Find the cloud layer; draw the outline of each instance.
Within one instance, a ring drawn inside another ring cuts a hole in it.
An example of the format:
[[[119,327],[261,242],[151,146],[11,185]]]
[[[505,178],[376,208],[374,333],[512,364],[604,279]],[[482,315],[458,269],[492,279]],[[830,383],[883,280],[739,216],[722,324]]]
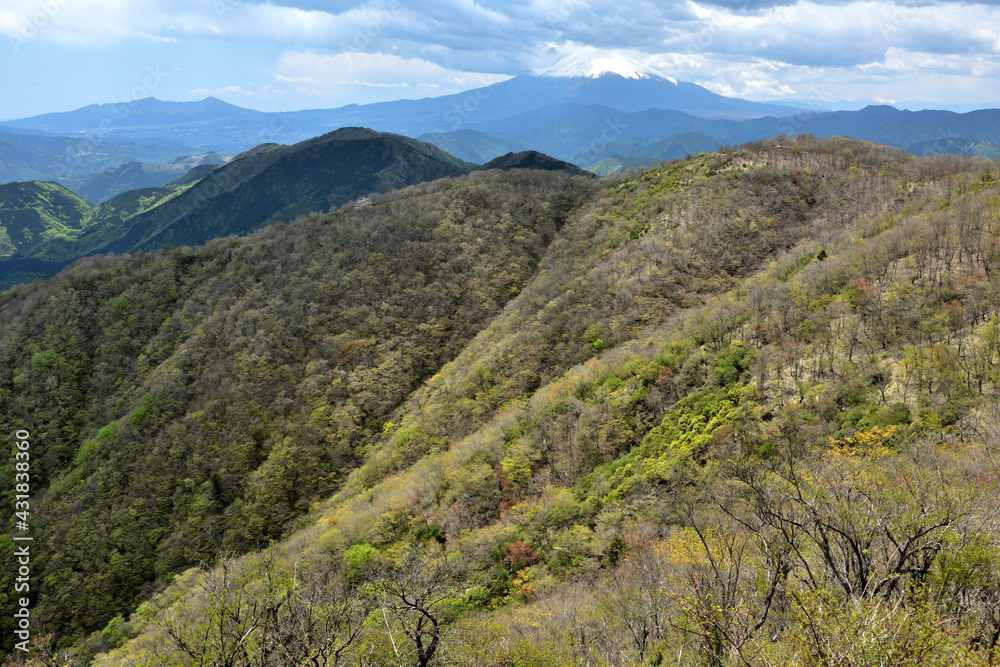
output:
[[[284,99],[284,104],[321,106],[334,99],[360,102],[449,93],[545,66],[583,46],[625,51],[681,80],[695,81],[716,91],[760,99],[785,97],[914,99],[932,104],[1000,101],[1000,8],[991,3],[942,0],[676,0],[669,2],[647,0],[426,0],[418,4],[395,0],[274,0],[6,0],[0,10],[0,36],[10,44],[9,59],[18,67],[38,67],[22,56],[30,51],[34,58],[51,45],[82,52],[138,49],[137,44],[164,45],[157,53],[183,61],[187,50],[198,48],[208,59],[202,81],[187,83],[187,91],[217,91],[234,98]],[[261,53],[247,55],[251,44]],[[234,61],[226,68],[227,52]]]

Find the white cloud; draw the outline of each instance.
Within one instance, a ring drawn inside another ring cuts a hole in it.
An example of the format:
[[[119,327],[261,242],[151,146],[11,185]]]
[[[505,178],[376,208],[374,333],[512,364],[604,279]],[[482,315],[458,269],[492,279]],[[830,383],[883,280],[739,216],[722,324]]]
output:
[[[984,52],[999,55],[997,36],[981,27],[1000,25],[1000,9],[994,6],[942,4],[911,5],[882,1],[855,1],[834,5],[802,0],[793,4],[777,7],[768,12],[749,15],[711,5],[696,5],[700,20],[697,30],[679,38],[667,40],[664,45],[667,50],[697,53],[711,53],[771,59],[798,65],[819,66],[844,66],[874,62],[881,59],[889,48],[952,53]]]
[[[0,10],[0,33],[16,48],[30,40],[127,49],[138,41],[161,43],[180,52],[190,43],[211,41],[214,55],[238,44],[244,51],[265,44],[273,69],[259,57],[252,67],[236,56],[226,79],[193,79],[186,87],[222,92],[226,81],[242,82],[230,95],[247,97],[299,90],[316,97],[358,102],[449,93],[495,82],[503,76],[547,66],[581,46],[630,51],[645,63],[681,80],[698,82],[718,92],[757,98],[799,96],[818,92],[832,98],[847,96],[831,91],[893,87],[881,97],[907,99],[918,94],[948,99],[976,93],[981,101],[1000,97],[1000,8],[991,1],[934,0],[441,0],[186,0],[3,0]],[[213,71],[230,66],[213,58]]]
[[[364,0],[324,3],[218,0],[6,0],[0,10],[0,34],[23,36],[26,32],[47,39],[80,43],[106,43],[126,38],[235,40],[271,43],[287,48],[323,49],[332,52],[393,52],[406,57],[433,60],[444,67],[509,72],[538,65],[539,46],[548,43],[578,43],[603,48],[633,48],[648,53],[711,53],[776,60],[798,65],[823,66],[869,63],[879,60],[890,46],[923,52],[1000,54],[1000,8],[990,4],[872,0],[768,0],[731,3],[709,0],[480,0],[426,0],[420,3],[405,3],[400,0]]]
[[[449,94],[506,80],[510,76],[485,73],[465,72],[449,69],[425,60],[382,53],[345,53],[332,55],[303,51],[290,51],[280,57],[275,76],[275,84],[295,86],[298,92],[308,91],[313,95],[331,98],[342,98],[346,95],[365,98],[371,101],[404,97],[422,97]],[[390,89],[388,94],[380,89]]]
[[[247,89],[238,85],[230,85],[214,89],[204,88],[200,87],[189,90],[188,94],[192,96],[201,97],[209,96],[261,98],[271,98],[280,97],[284,95],[283,91],[277,90],[272,85],[268,84],[255,89]]]
[[[0,33],[12,38],[32,40],[38,38],[78,44],[105,43],[141,33],[143,10],[149,0],[140,0],[133,2],[126,0],[6,0],[0,10]]]

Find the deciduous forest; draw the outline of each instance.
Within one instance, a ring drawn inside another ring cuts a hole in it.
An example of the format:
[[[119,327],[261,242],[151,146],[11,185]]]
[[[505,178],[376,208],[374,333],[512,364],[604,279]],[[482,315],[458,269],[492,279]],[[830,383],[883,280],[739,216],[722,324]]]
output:
[[[955,156],[920,157],[869,142],[802,135],[740,146],[602,180],[536,170],[479,171],[356,200],[337,209],[201,245],[81,259],[56,276],[0,293],[0,431],[3,493],[14,503],[12,434],[29,428],[34,446],[33,649],[30,665],[415,665],[517,667],[552,665],[991,665],[1000,662],[1000,190],[996,162]],[[13,570],[0,571],[0,648],[13,650]],[[15,545],[0,533],[0,549],[10,561]]]

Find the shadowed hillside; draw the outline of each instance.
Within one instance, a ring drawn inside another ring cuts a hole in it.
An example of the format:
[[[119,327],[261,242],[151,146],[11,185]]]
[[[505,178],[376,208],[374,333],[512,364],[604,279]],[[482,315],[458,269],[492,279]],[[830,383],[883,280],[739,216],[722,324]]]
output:
[[[150,188],[124,193],[99,206],[81,212],[82,220],[66,221],[67,225],[87,226],[86,234],[66,235],[24,250],[14,259],[39,259],[67,264],[77,258],[94,254],[123,253],[135,248],[150,250],[169,245],[191,245],[232,234],[244,234],[267,225],[290,220],[310,212],[324,212],[369,193],[389,191],[415,183],[466,173],[472,167],[432,146],[402,136],[379,133],[361,128],[346,128],[290,146],[263,144],[238,156],[226,164],[202,175],[199,181],[183,176],[161,188]],[[16,282],[6,275],[25,265],[0,263],[0,284]],[[121,205],[142,198],[141,206]],[[58,212],[52,212],[49,217],[58,218]]]

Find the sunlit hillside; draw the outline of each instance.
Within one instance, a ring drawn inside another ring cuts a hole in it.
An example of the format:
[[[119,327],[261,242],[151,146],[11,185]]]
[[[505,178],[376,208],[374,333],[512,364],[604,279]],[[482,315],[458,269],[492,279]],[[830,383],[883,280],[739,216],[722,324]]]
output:
[[[416,186],[198,248],[83,259],[53,278],[0,294],[0,433],[28,427],[38,443],[37,498],[37,664],[154,665],[988,665],[1000,660],[1000,503],[1000,407],[1000,188],[992,161],[950,156],[921,158],[869,142],[801,135],[696,156],[641,174],[598,181],[556,172],[486,171]]]

